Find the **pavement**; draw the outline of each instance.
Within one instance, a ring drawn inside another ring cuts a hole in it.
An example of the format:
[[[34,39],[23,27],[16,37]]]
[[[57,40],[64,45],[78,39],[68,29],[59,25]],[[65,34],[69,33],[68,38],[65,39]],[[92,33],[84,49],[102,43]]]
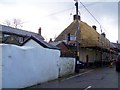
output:
[[[100,87],[104,87],[102,88],[106,87],[106,84],[110,85],[107,87],[115,87],[116,89],[117,85],[117,78],[112,78],[115,77],[116,77],[117,73],[115,71],[115,66],[111,67],[112,66],[108,67],[109,66],[105,67],[107,66],[103,67],[105,66],[97,68],[92,68],[80,69],[80,72],[78,73],[70,74],[72,75],[62,77],[55,80],[50,81],[40,84],[35,85],[27,88],[25,89],[34,88],[60,88],[69,87],[73,88],[71,87],[75,88],[73,87],[83,88],[83,87],[85,88],[86,86],[86,90],[92,87],[96,88]],[[98,82],[99,79],[99,84]],[[90,74],[87,74],[88,73]],[[110,83],[111,82],[113,83]]]
[[[51,83],[62,82],[62,81],[70,79],[84,74],[91,72],[93,69],[89,68],[84,68],[86,69],[80,69],[79,73],[75,73],[65,76],[61,77],[57,79],[46,82],[42,83],[39,83],[35,85],[29,87],[23,88],[25,89],[34,88],[38,88],[38,86],[43,85],[45,85]]]

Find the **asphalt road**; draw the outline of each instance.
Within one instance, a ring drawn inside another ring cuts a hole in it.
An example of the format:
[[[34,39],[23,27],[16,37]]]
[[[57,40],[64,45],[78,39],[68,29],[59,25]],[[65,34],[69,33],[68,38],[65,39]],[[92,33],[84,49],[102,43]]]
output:
[[[88,90],[90,88],[118,88],[118,86],[120,86],[119,82],[120,80],[120,73],[116,72],[115,70],[115,66],[111,67],[113,68],[108,67],[104,67],[95,69],[88,70],[87,72],[74,76],[67,78],[63,80],[56,80],[52,82],[46,83],[32,87],[35,88],[84,88],[84,90]]]

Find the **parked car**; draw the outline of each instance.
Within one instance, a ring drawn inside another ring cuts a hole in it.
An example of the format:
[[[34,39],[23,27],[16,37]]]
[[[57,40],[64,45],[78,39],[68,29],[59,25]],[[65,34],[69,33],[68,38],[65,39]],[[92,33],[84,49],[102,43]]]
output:
[[[120,53],[119,53],[117,58],[116,61],[116,71],[120,71]]]
[[[79,61],[77,62],[79,69],[81,69],[85,68],[85,63],[81,61]]]
[[[78,55],[76,58],[75,71],[77,73],[79,73],[80,69],[86,68],[85,67],[85,63],[80,60],[79,59]]]

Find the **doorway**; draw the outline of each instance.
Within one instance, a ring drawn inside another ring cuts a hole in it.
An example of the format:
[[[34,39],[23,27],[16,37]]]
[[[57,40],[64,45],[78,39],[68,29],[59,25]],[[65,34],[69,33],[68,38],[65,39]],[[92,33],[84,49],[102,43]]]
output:
[[[89,57],[90,56],[86,55],[86,65],[88,68]]]

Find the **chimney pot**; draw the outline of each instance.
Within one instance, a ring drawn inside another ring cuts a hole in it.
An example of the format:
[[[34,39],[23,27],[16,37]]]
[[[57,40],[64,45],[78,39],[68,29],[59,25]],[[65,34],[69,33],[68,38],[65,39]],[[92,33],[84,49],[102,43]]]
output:
[[[118,40],[117,43],[118,45]]]
[[[50,38],[49,43],[53,42],[52,39],[53,38]]]
[[[97,28],[94,24],[92,27],[95,31]]]
[[[38,34],[41,35],[41,26],[38,30]]]

